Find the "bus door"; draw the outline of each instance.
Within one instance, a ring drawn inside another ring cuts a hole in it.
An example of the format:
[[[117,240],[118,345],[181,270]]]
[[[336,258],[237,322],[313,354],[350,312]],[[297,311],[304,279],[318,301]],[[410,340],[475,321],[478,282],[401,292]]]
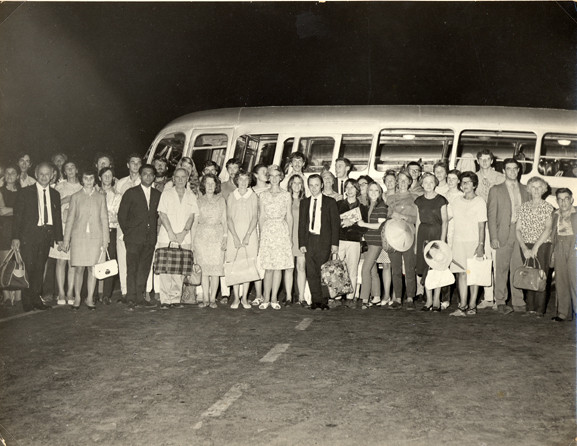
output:
[[[180,132],[175,132],[164,135],[156,145],[149,148],[144,158],[150,164],[154,158],[165,158],[168,163],[169,170],[172,171],[182,156],[184,151],[186,137],[184,133]]]
[[[239,160],[240,166],[243,169],[250,172],[256,164],[262,163],[268,166],[273,164],[277,147],[278,134],[268,133],[245,133],[236,137],[234,149],[232,156]]]
[[[200,177],[205,161],[214,161],[223,170],[225,161],[226,153],[232,137],[233,128],[224,128],[212,129],[195,129],[193,130],[188,150],[189,156],[193,159]]]

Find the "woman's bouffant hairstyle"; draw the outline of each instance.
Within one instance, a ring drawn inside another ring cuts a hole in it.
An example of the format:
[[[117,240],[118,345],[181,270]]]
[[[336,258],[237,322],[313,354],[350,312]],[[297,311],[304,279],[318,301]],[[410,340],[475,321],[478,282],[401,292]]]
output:
[[[355,179],[349,178],[349,179],[345,181],[344,186],[345,191],[346,189],[349,184],[353,185],[356,191],[356,196],[358,197],[360,194],[360,187],[357,180]]]
[[[247,177],[249,181],[248,187],[250,188],[252,186],[253,182],[253,175],[249,172],[243,169],[239,169],[239,170],[232,178],[233,183],[238,189],[238,182],[240,177],[243,176]]]
[[[214,193],[215,195],[220,193],[221,191],[221,182],[219,178],[215,175],[213,174],[206,174],[201,177],[199,186],[199,190],[204,196],[206,193],[206,180],[210,178],[214,180],[215,184],[215,189]]]
[[[462,192],[461,182],[464,178],[468,178],[471,179],[474,189],[476,190],[478,186],[479,182],[477,174],[471,171],[465,171],[460,174],[459,179],[459,188]]]

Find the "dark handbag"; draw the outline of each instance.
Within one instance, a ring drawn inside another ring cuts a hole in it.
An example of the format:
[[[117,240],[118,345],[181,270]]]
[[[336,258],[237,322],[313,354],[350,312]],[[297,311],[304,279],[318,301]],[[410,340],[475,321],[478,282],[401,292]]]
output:
[[[13,249],[11,249],[8,253],[0,266],[0,287],[9,290],[19,290],[29,288],[29,283],[28,281],[24,263],[21,256],[20,252]]]
[[[174,242],[171,242],[168,247],[156,249],[154,261],[154,274],[175,274],[188,276],[192,274],[194,270],[193,255],[191,250],[186,249],[182,249],[180,245],[176,248],[169,246]]]
[[[244,247],[245,253],[245,258],[237,259],[239,252],[241,248],[237,249],[234,260],[231,262],[225,262],[224,267],[226,285],[228,286],[261,280],[262,278],[258,270],[256,257],[249,258],[246,247]]]
[[[516,269],[513,278],[513,287],[521,289],[541,292],[546,289],[547,274],[541,269],[538,259],[534,258],[529,258],[525,260],[524,265]],[[533,266],[529,265],[530,260],[533,260]]]
[[[321,280],[322,284],[327,286],[331,297],[352,293],[354,291],[352,285],[348,271],[345,263],[337,257],[333,260],[329,260],[321,266]]]

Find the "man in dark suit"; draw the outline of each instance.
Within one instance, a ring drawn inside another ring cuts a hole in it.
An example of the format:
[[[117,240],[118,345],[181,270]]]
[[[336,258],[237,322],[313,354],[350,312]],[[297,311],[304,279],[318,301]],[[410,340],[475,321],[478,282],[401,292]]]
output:
[[[128,306],[131,310],[136,306],[154,306],[154,303],[147,302],[144,298],[147,280],[150,270],[157,239],[157,228],[158,214],[157,210],[161,193],[157,190],[151,187],[154,181],[156,172],[152,165],[146,164],[140,167],[139,173],[141,180],[141,184],[127,190],[122,197],[118,213],[118,221],[122,231],[126,250],[127,274],[127,300]]]
[[[321,285],[321,266],[330,259],[331,254],[338,254],[340,219],[335,199],[322,195],[323,181],[320,175],[314,174],[308,178],[308,186],[311,195],[300,202],[299,229],[298,237],[300,250],[305,254],[306,273],[312,298],[311,309],[329,309],[328,304],[329,293],[327,287]]]
[[[496,250],[494,270],[495,276],[495,300],[499,313],[508,314],[514,311],[524,312],[526,307],[522,290],[513,287],[512,282],[514,272],[522,263],[520,247],[516,237],[516,231],[517,211],[521,204],[529,200],[530,196],[525,186],[519,183],[518,178],[520,170],[520,164],[514,158],[508,158],[503,161],[506,179],[504,183],[498,184],[490,188],[488,197],[487,208],[488,225],[491,247]],[[511,299],[513,307],[506,305],[508,294],[507,284],[510,276]]]
[[[21,253],[25,266],[30,288],[22,290],[22,303],[24,311],[30,311],[34,309],[44,310],[50,308],[44,304],[40,296],[43,281],[44,269],[51,245],[56,241],[60,250],[63,242],[60,194],[49,186],[54,172],[54,167],[48,163],[40,163],[37,167],[35,172],[37,183],[19,190],[13,214],[14,216],[12,234],[12,248]]]

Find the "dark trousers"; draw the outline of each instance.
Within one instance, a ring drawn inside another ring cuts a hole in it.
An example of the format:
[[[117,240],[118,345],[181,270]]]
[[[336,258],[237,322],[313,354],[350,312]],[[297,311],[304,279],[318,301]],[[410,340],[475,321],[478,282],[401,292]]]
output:
[[[528,311],[535,311],[538,313],[545,314],[547,302],[546,299],[546,291],[538,292],[529,290],[525,290],[525,299]],[[537,254],[537,259],[546,276],[548,276],[550,255],[551,243],[543,243],[539,248]],[[531,249],[535,244],[526,243],[527,248]],[[521,257],[524,263],[525,258],[521,250]],[[532,265],[533,260],[528,263]]]
[[[414,298],[416,294],[416,274],[415,270],[416,262],[416,255],[412,246],[407,251],[403,252],[394,251],[389,253],[391,263],[393,288],[395,292],[396,299],[401,299],[403,290],[403,276],[402,271],[403,259],[405,266],[405,274],[406,296],[408,298]]]
[[[329,292],[327,287],[321,284],[321,266],[329,260],[332,246],[320,243],[320,235],[309,234],[308,243],[306,247],[307,251],[305,254],[306,274],[311,294],[311,298],[312,304],[328,304]]]
[[[41,295],[46,298],[46,297],[51,296],[56,297],[58,294],[58,289],[56,283],[56,259],[48,257],[45,267],[45,271],[42,288]]]
[[[155,244],[142,244],[125,242],[126,250],[127,276],[127,302],[139,303],[144,300],[143,295],[146,290],[146,285],[152,262],[155,249]]]
[[[116,246],[117,232],[116,228],[109,228],[109,237],[110,242],[108,246],[108,253],[111,259],[117,259],[117,251]],[[105,279],[103,285],[103,297],[107,298],[111,298],[118,275],[114,275]]]
[[[42,289],[46,262],[48,258],[49,251],[54,239],[52,227],[37,227],[33,236],[28,240],[20,240],[20,251],[25,265],[30,287],[22,290],[21,298],[24,311],[29,311],[36,307],[43,305],[40,295]],[[29,241],[34,239],[34,242]]]

